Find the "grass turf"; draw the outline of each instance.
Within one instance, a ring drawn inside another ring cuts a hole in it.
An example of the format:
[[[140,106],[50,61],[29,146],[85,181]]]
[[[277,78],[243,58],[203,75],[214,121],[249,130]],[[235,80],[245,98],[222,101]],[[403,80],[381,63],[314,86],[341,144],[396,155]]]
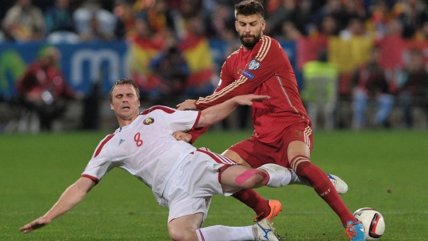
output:
[[[93,132],[78,133],[27,135],[0,135],[0,240],[147,240],[168,240],[166,227],[167,209],[158,206],[153,198],[150,189],[122,170],[114,170],[73,210],[44,228],[25,235],[18,232],[20,226],[44,213],[54,203],[65,188],[78,178],[97,144],[105,133]],[[428,217],[427,174],[428,139],[427,132],[394,131],[388,132],[346,132],[315,132],[315,143],[312,160],[327,172],[334,173],[346,180],[350,187],[350,191],[342,197],[351,210],[367,206],[374,207],[383,213],[386,221],[386,231],[382,241],[423,241],[428,240],[426,221]],[[287,240],[334,241],[347,240],[341,227],[339,220],[326,204],[309,188],[297,185],[276,189],[263,188],[258,190],[267,198],[282,200],[285,210],[275,221],[276,230]],[[204,225],[224,224],[229,225],[249,225],[254,215],[246,206],[230,197],[214,197],[208,218]],[[233,143],[248,136],[249,132],[230,132],[212,131],[201,138],[195,145],[208,147],[214,151],[220,152]]]

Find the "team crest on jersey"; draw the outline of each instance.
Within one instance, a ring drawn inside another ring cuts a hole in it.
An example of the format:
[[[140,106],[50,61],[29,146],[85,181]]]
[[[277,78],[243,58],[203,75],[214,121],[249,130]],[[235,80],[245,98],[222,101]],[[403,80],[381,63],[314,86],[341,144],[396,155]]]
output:
[[[147,117],[149,118],[144,119],[143,124],[148,125],[152,124],[153,122],[154,124],[154,119],[151,117]]]
[[[248,68],[250,70],[255,70],[259,68],[260,66],[260,62],[254,59],[250,61]]]

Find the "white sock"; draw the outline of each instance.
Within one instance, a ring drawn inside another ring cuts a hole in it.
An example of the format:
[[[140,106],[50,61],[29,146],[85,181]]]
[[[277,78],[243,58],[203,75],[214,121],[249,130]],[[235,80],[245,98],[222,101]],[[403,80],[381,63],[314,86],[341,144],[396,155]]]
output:
[[[292,178],[292,175],[289,169],[276,164],[268,163],[270,164],[264,164],[257,169],[261,169],[266,171],[269,175],[269,180],[267,184],[266,185],[270,187],[280,187],[285,186],[289,184]]]
[[[299,176],[299,174],[298,176],[294,170],[291,170],[289,169],[291,175],[291,179],[290,184],[299,184],[306,185],[311,187],[311,185],[309,181],[305,178]]]
[[[229,241],[250,240],[254,240],[255,238],[253,231],[253,226],[234,227],[228,226],[218,225],[214,225],[216,226],[212,226],[201,228],[196,230],[197,236],[199,241]]]

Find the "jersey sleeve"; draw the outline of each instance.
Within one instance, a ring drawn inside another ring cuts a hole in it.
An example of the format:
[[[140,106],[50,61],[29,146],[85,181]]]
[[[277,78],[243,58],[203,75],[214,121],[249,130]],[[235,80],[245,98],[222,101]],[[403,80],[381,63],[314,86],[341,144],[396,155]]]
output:
[[[153,115],[157,119],[158,117],[161,122],[163,127],[171,130],[172,132],[177,131],[188,131],[197,127],[200,117],[200,111],[190,110],[185,110],[183,111],[172,108],[166,106],[156,105],[158,106],[153,106],[149,108],[142,112],[143,115]]]
[[[234,78],[231,73],[232,73],[232,69],[231,71],[229,62],[232,55],[237,54],[238,51],[235,51],[234,53],[229,56],[223,64],[221,68],[220,75],[220,79],[218,85],[215,90],[214,92],[216,92],[220,91],[225,87],[234,81]]]
[[[97,183],[103,178],[108,171],[112,169],[115,165],[113,161],[112,162],[113,158],[108,155],[114,151],[109,150],[108,144],[111,139],[114,135],[112,134],[104,138],[99,144],[95,150],[93,155],[91,159],[85,168],[85,169],[81,175],[82,177],[86,177]]]
[[[197,108],[201,110],[223,102],[233,97],[238,95],[254,93],[255,89],[261,84],[277,73],[281,63],[283,63],[284,56],[282,52],[283,50],[278,42],[267,36],[263,36],[260,41],[256,46],[250,61],[246,66],[246,67],[241,73],[238,79],[223,87],[221,83],[215,92],[209,96],[199,98],[196,102]],[[227,77],[227,73],[223,73],[225,77],[220,81],[225,81]],[[227,66],[223,66],[223,71],[226,70]]]
[[[172,116],[173,120],[171,124],[172,131],[188,131],[196,128],[198,124],[201,115],[200,111],[186,110],[184,111],[176,110]]]
[[[91,159],[83,172],[81,176],[86,177],[97,183],[104,177],[107,172],[111,170],[114,166],[114,162],[110,161],[103,156],[102,156],[95,158]]]
[[[195,143],[197,139],[207,131],[209,130],[209,127],[197,127],[199,128],[195,128],[189,131],[188,133],[191,134],[192,137],[190,143]]]

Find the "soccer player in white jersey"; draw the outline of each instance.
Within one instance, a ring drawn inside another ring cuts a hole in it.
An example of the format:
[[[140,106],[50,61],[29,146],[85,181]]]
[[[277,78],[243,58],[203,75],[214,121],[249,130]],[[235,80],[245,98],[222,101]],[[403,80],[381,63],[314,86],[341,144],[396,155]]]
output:
[[[163,106],[154,106],[140,113],[139,109],[140,105],[138,90],[132,80],[122,79],[115,83],[110,94],[110,106],[116,116],[119,127],[114,133],[107,136],[100,142],[80,178],[66,189],[55,204],[44,215],[21,227],[21,232],[26,233],[46,225],[59,216],[65,213],[81,202],[86,194],[114,167],[122,168],[139,179],[151,188],[156,199],[160,205],[169,207],[168,230],[170,238],[177,241],[244,240],[278,240],[272,229],[271,225],[266,219],[245,227],[231,227],[219,225],[201,228],[202,222],[206,218],[211,196],[217,194],[227,195],[243,189],[258,187],[265,185],[275,187],[287,185],[292,178],[288,169],[274,164],[268,164],[255,169],[237,164],[222,156],[203,149],[198,149],[184,141],[176,140],[171,133],[180,130],[189,130],[193,128],[214,124],[227,116],[239,105],[251,105],[253,101],[262,101],[269,96],[251,95],[237,96],[216,106],[213,106],[202,111],[181,111]]]

